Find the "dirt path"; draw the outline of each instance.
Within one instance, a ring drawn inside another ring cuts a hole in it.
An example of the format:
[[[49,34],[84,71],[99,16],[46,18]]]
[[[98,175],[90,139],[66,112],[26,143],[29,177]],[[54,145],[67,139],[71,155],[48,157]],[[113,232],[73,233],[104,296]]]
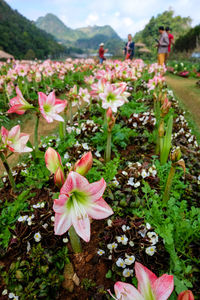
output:
[[[172,90],[173,90],[175,95],[181,100],[185,107],[192,115],[196,124],[200,131],[200,90],[197,86],[196,88],[196,83],[197,79],[193,78],[184,78],[173,75],[167,75],[166,78],[167,83]]]

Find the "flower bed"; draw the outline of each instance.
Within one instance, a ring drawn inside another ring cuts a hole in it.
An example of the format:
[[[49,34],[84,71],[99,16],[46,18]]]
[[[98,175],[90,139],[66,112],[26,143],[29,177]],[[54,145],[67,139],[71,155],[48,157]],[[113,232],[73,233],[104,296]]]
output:
[[[48,61],[44,62],[6,64],[2,64],[1,69],[2,90],[1,97],[3,125],[1,132],[0,155],[8,174],[3,174],[0,192],[1,226],[0,240],[1,246],[1,282],[0,291],[2,299],[110,299],[115,292],[116,299],[175,299],[192,294],[185,290],[191,289],[197,300],[200,294],[199,285],[199,245],[200,213],[199,203],[200,193],[200,148],[185,119],[183,111],[179,108],[172,91],[167,88],[163,75],[164,70],[155,63],[149,67],[140,60],[122,62],[118,61],[108,61],[102,66],[96,65],[93,60],[69,60],[61,63]],[[29,111],[36,115],[35,138],[35,145],[27,144],[28,137],[19,131],[19,125],[8,131],[11,113],[23,114]],[[38,139],[37,131],[39,119],[43,118],[48,122],[59,121],[59,129],[57,133]],[[7,157],[14,152],[29,152],[21,163],[11,170],[7,162]],[[160,289],[155,288],[158,281]],[[76,107],[76,113],[71,108]]]

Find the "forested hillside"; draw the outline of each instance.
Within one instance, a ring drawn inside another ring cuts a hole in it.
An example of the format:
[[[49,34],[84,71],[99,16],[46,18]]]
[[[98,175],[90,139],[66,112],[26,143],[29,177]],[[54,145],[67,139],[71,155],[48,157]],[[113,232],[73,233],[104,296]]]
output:
[[[20,59],[25,58],[40,58],[38,59],[46,58],[50,55],[51,56],[56,57],[60,54],[66,52],[66,48],[56,42],[52,36],[43,31],[39,29],[30,21],[21,15],[15,10],[12,10],[8,4],[4,1],[0,0],[0,49],[1,49],[11,54],[16,58]]]
[[[158,31],[158,27],[162,25],[166,27],[167,26],[169,26],[172,30],[172,32],[175,38],[175,40],[180,36],[185,34],[191,27],[191,18],[189,17],[174,16],[174,12],[173,10],[169,10],[162,13],[163,14],[159,14],[155,17],[152,17],[149,22],[145,27],[144,30],[140,31],[135,35],[134,39],[137,43],[139,41],[145,43],[148,48],[153,49],[153,48],[155,44],[155,39],[157,39],[159,34]]]
[[[181,36],[176,40],[174,48],[176,52],[177,51],[181,52],[184,51],[190,51],[195,49],[196,48],[200,47],[200,25],[199,25],[192,28],[185,34],[186,35]]]

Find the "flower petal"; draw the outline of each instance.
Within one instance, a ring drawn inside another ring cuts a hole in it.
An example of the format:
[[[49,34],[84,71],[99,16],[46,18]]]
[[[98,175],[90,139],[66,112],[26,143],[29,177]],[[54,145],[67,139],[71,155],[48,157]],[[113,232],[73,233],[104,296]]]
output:
[[[157,278],[157,276],[152,272],[140,263],[136,262],[135,265],[135,269],[136,277],[138,281],[138,289],[140,293],[144,296],[148,295],[149,291],[151,294],[151,290],[148,288],[151,287]]]
[[[174,283],[173,276],[171,275],[164,274],[155,281],[154,282],[152,286],[152,288],[156,297],[156,299],[161,300],[167,300],[171,294],[174,288]]]
[[[90,184],[86,187],[85,191],[89,193],[91,197],[91,200],[94,201],[95,201],[101,198],[102,197],[106,187],[106,183],[104,179],[102,177],[102,179],[96,182]]]
[[[117,299],[124,300],[145,300],[144,298],[134,286],[130,284],[122,282],[116,282],[114,286],[114,288]]]
[[[103,198],[101,198],[91,204],[89,208],[87,208],[87,212],[90,217],[94,219],[103,219],[108,217],[114,213],[113,211]]]
[[[90,222],[89,218],[87,214],[84,214],[86,215],[77,218],[77,216],[73,218],[72,216],[72,221],[74,228],[77,233],[85,242],[89,242],[90,238]]]
[[[63,234],[71,227],[72,223],[70,214],[68,215],[64,214],[60,214],[56,213],[55,216],[54,231],[56,235],[61,235]]]
[[[60,191],[61,194],[67,194],[67,195],[73,190],[82,190],[86,188],[83,188],[89,184],[87,179],[81,175],[75,172],[71,171],[68,175],[68,176],[65,182]]]

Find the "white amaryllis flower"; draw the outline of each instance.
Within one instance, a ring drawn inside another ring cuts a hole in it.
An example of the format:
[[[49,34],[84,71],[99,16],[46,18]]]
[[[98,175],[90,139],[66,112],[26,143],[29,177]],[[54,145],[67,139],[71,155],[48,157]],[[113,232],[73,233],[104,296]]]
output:
[[[148,269],[139,263],[137,261],[135,264],[135,272],[138,283],[138,290],[132,285],[127,283],[121,282],[116,282],[114,287],[116,298],[109,292],[114,299],[121,300],[165,300],[169,299],[174,287],[174,283],[173,276],[165,274],[158,278],[157,276]],[[130,277],[133,273],[128,269],[124,269],[123,274],[124,277]]]
[[[54,200],[53,208],[55,212],[55,219],[54,230],[56,235],[61,235],[68,231],[71,226],[73,226],[76,232],[84,241],[89,242],[90,238],[90,218],[97,219],[103,219],[108,217],[113,214],[112,210],[102,197],[103,194],[106,187],[106,183],[103,178],[99,181],[90,184],[86,178],[76,172],[71,171],[61,189],[59,198]]]
[[[127,268],[126,267],[125,261],[121,258],[118,258],[117,262],[116,260],[116,265],[119,267],[123,268]]]
[[[27,141],[28,143],[29,136],[28,134],[22,133],[20,131],[20,126],[18,125],[16,125],[9,131],[4,127],[2,125],[1,130],[1,134],[0,132],[1,140],[2,142],[4,147],[8,148],[11,152],[20,152],[18,153],[27,152],[31,152],[33,149],[29,147],[26,146]]]
[[[124,91],[125,90],[120,87],[116,87],[116,85],[114,84],[106,83],[104,90],[104,92],[99,94],[99,96],[102,101],[102,107],[105,109],[111,108],[113,112],[117,113],[117,108],[121,106],[125,103],[128,102],[127,98],[125,97],[123,93]],[[128,93],[127,93],[128,94],[127,96],[131,95]]]
[[[64,110],[67,104],[67,102],[63,100],[57,99],[56,98],[55,93],[53,90],[48,96],[46,95],[42,92],[38,92],[38,96],[39,108],[41,113],[48,123],[50,123],[54,121],[55,120],[59,121],[64,122],[64,119],[58,114],[60,113]]]
[[[145,249],[146,254],[150,255],[148,256],[153,256],[156,251],[156,247],[155,246],[151,246]]]

